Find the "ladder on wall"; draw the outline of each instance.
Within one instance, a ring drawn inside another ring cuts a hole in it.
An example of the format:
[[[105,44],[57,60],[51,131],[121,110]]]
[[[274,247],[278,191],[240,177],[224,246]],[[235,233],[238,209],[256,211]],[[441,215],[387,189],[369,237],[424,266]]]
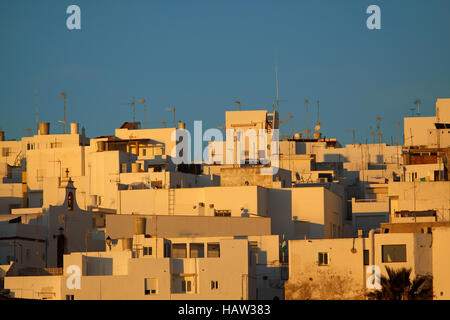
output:
[[[170,215],[174,215],[175,207],[175,189],[173,188],[169,188],[168,191],[168,214]]]

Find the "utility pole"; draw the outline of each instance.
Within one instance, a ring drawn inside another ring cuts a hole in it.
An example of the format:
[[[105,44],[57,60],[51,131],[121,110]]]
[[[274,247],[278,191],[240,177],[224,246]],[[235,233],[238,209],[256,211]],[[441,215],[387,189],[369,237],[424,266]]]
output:
[[[67,94],[64,92],[62,92],[59,97],[63,98],[64,102],[64,117],[62,121],[60,120],[59,122],[63,124],[64,128],[64,134],[66,134],[67,133],[66,128],[66,100]]]
[[[146,102],[145,98],[143,98],[136,101],[142,103],[143,103],[144,107],[144,119],[143,126],[145,130],[146,128]]]

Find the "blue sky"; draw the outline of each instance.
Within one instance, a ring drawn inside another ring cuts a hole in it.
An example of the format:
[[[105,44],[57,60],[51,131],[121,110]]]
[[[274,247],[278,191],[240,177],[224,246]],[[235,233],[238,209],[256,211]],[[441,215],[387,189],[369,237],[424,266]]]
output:
[[[324,136],[337,138],[345,143],[352,143],[352,135],[345,130],[355,129],[358,141],[371,141],[370,128],[376,125],[375,116],[382,116],[381,127],[385,143],[398,136],[394,122],[408,116],[416,98],[422,99],[422,116],[435,115],[435,99],[450,97],[450,44],[448,33],[450,29],[450,0],[402,0],[392,1],[338,0],[294,1],[243,0],[125,1],[111,0],[79,1],[45,0],[39,1],[5,0],[0,3],[0,124],[9,139],[16,139],[27,134],[24,128],[35,128],[35,78],[39,94],[39,120],[51,122],[52,132],[63,132],[57,121],[63,118],[63,103],[58,96],[63,90],[67,92],[68,122],[80,122],[90,137],[110,134],[125,121],[132,121],[131,108],[122,105],[134,96],[149,99],[148,118],[151,127],[159,127],[157,120],[171,122],[169,112],[163,109],[174,104],[178,120],[183,120],[191,129],[195,120],[204,120],[203,129],[224,125],[226,110],[236,110],[232,103],[236,99],[242,99],[244,109],[270,108],[276,95],[274,65],[278,63],[281,119],[290,113],[294,115],[295,131],[305,130],[305,98],[310,100],[310,128],[316,119],[316,101],[320,99],[320,114]],[[75,3],[81,7],[81,30],[67,30],[66,25],[66,7]],[[381,7],[381,30],[368,30],[366,26],[366,7],[375,3]],[[143,119],[143,107],[137,103],[136,118]],[[290,132],[291,124],[283,124],[282,133]]]

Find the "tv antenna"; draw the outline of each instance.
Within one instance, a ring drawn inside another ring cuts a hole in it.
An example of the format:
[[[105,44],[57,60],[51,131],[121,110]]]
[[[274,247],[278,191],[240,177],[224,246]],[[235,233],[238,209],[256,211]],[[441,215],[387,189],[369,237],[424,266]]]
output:
[[[380,123],[382,118],[380,116],[376,116],[377,127],[376,125],[378,140],[379,144],[381,144],[382,136],[380,127]]]
[[[286,114],[286,118],[290,119],[291,120],[291,124],[292,128],[291,129],[292,137],[294,137],[294,125],[293,120],[294,116],[292,114],[288,114],[287,116]]]
[[[316,132],[319,132],[321,127],[321,121],[319,119],[319,114],[320,102],[321,101],[317,100],[317,117],[315,129]]]
[[[276,101],[277,111],[279,111],[279,91],[278,76],[278,72],[277,63],[275,63],[276,82]]]
[[[35,98],[36,116],[36,134],[40,133],[39,132],[39,128],[38,111],[38,93],[37,80],[35,77]]]
[[[309,140],[310,136],[310,132],[308,120],[308,109],[309,101],[308,99],[304,99],[304,100],[306,107],[306,136]]]
[[[242,101],[239,99],[238,99],[234,101],[234,104],[239,107],[240,112],[242,109]]]
[[[373,144],[375,144],[375,130],[374,132],[372,127],[370,127],[371,128],[369,129],[373,131],[370,131],[370,135],[372,136],[373,140]]]
[[[33,130],[29,128],[27,128],[23,130],[29,133],[28,134],[31,138],[32,134],[31,134]]]
[[[417,107],[417,116],[420,116],[421,112],[420,114],[420,107],[421,101],[420,99],[416,99],[414,102],[415,105],[416,103]]]
[[[173,105],[168,108],[166,106],[165,110],[168,111],[172,112],[173,114],[173,118],[174,128],[176,128],[176,124],[175,120],[176,122],[175,115],[175,110],[176,110],[174,106]]]
[[[132,107],[133,121],[134,123],[135,121],[135,97],[133,97],[131,101],[131,102],[126,103],[122,103],[121,105],[125,105],[130,106]]]
[[[58,122],[63,124],[64,128],[64,134],[68,133],[66,131],[66,100],[67,96],[66,92],[62,92],[58,97],[63,98],[64,102],[64,116],[63,120],[59,120]]]
[[[165,128],[167,126],[166,121],[159,121],[156,123],[163,125]]]
[[[146,128],[146,102],[145,98],[141,98],[143,99],[138,99],[137,102],[143,103],[144,107],[144,117],[143,126],[145,130]]]
[[[352,133],[353,143],[354,146],[356,143],[355,129],[350,129],[352,130],[345,130],[345,132],[349,132]]]

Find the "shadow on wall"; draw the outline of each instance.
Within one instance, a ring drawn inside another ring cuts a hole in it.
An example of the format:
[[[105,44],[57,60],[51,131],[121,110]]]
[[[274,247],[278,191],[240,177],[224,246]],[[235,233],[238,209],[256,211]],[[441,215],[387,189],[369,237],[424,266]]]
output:
[[[333,163],[340,162],[349,162],[348,159],[340,154],[325,154],[324,157],[324,161],[322,162],[335,162]]]
[[[362,288],[362,284],[358,284],[352,277],[343,273],[338,274],[327,270],[321,271],[314,275],[303,275],[293,280],[288,281],[285,286],[285,299],[288,300],[364,300],[364,293]]]
[[[90,256],[86,257],[87,267],[87,274],[88,276],[99,275],[113,275],[113,258],[99,257],[88,257]]]
[[[24,207],[23,206],[23,199],[20,197],[2,197],[4,196],[0,197],[0,214],[9,214],[11,213],[11,209],[20,208]]]
[[[272,267],[267,265],[259,264],[258,262],[257,269],[257,278],[258,285],[257,296],[257,300],[277,300],[284,299],[285,283],[287,279],[283,276],[286,274],[285,267],[277,266]]]

